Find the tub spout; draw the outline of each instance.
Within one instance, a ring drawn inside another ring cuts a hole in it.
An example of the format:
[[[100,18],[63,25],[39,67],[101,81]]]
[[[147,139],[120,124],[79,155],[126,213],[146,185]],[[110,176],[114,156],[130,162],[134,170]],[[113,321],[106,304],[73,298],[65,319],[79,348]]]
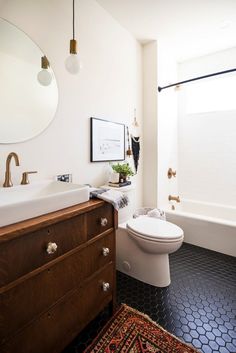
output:
[[[169,195],[168,200],[171,201],[175,201],[179,203],[180,203],[180,197],[179,196],[175,196]]]

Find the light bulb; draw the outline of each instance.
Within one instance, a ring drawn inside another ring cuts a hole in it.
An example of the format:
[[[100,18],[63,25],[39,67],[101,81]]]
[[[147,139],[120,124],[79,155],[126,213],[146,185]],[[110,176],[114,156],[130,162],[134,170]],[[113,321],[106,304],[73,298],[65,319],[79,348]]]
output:
[[[50,84],[52,80],[52,76],[48,70],[47,69],[43,69],[38,73],[37,77],[38,81],[41,85],[46,86],[50,85]]]
[[[68,72],[72,74],[77,74],[80,70],[80,59],[78,54],[70,54],[68,58],[67,58],[65,62],[65,66]]]

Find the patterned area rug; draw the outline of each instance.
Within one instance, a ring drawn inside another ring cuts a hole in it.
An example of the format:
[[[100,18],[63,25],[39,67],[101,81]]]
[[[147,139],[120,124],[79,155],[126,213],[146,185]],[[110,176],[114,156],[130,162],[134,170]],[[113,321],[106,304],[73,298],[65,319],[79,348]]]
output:
[[[86,349],[84,353],[112,353],[116,352],[127,353],[144,353],[148,352],[153,353],[197,353],[197,350],[184,343],[166,331],[150,319],[147,315],[143,314],[128,306],[123,304],[95,339],[93,343]]]

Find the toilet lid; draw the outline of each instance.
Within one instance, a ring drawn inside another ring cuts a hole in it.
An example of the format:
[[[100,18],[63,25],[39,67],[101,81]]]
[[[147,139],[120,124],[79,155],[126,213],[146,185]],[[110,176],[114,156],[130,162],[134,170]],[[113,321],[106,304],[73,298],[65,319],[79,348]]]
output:
[[[139,218],[129,220],[127,223],[127,228],[134,232],[138,235],[139,234],[144,237],[149,238],[153,240],[157,239],[160,240],[176,240],[183,236],[183,230],[179,227],[176,225],[169,222],[154,218],[150,217],[137,217]]]

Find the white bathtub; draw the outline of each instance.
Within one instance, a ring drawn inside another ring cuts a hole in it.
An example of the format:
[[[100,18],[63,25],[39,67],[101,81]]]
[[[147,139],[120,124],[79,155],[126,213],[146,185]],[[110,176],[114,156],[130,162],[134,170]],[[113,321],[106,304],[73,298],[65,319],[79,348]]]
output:
[[[230,207],[222,205],[199,202],[192,200],[183,199],[180,204],[175,205],[176,209],[174,210],[166,210],[167,220],[178,225],[184,230],[185,242],[206,248],[236,257],[236,207]]]

